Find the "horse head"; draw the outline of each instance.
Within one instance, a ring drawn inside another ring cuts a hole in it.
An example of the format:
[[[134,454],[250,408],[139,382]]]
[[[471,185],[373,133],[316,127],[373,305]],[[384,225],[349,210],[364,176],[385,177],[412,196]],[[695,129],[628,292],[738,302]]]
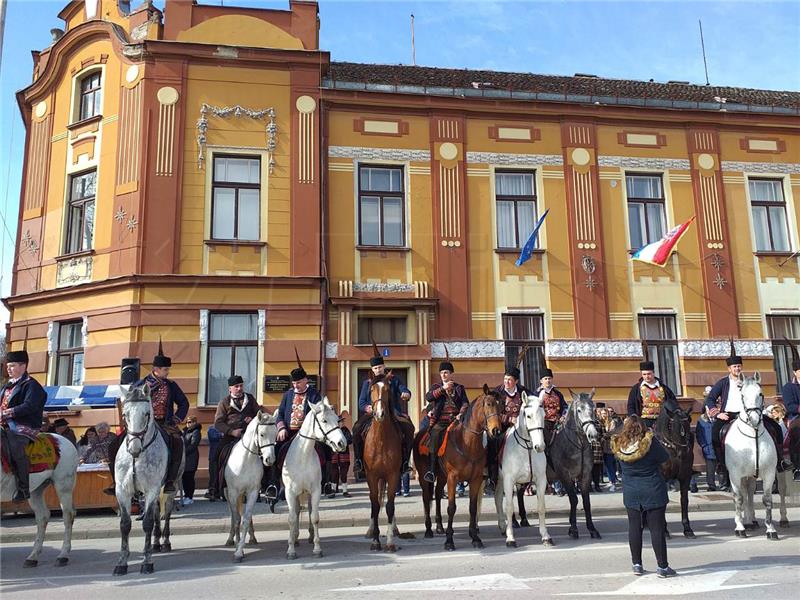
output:
[[[144,436],[153,423],[151,399],[149,387],[146,383],[140,386],[131,386],[127,392],[123,401],[122,416],[126,431],[126,446],[128,451],[134,458],[139,456],[144,446]]]
[[[490,436],[494,438],[499,437],[502,433],[502,424],[500,418],[500,414],[501,406],[499,393],[492,389],[490,389],[486,383],[484,383],[482,396],[478,398],[476,404],[482,409],[485,426],[485,429]]]
[[[593,388],[589,393],[584,392],[576,393],[570,389],[569,390],[573,400],[570,410],[580,431],[591,441],[600,442],[600,429],[595,414],[595,407],[592,401],[597,389]]]
[[[757,428],[761,422],[763,417],[763,404],[764,398],[761,385],[761,378],[759,372],[755,372],[753,377],[746,377],[742,374],[739,375],[742,397],[742,402],[745,414],[745,419],[753,428]]]
[[[524,391],[522,394],[522,403],[519,417],[517,423],[517,427],[524,427],[533,447],[536,452],[544,452],[545,448],[544,429],[544,409],[542,404],[545,391],[542,391],[538,397],[533,395],[528,395]]]
[[[318,441],[326,444],[336,452],[343,452],[347,446],[347,442],[340,426],[338,416],[326,396],[325,396],[322,401],[312,405],[309,415],[313,415],[313,419],[314,425],[312,431],[312,436]]]
[[[385,416],[390,413],[390,408],[387,404],[387,400],[384,396],[386,391],[391,389],[389,383],[393,376],[390,370],[385,375],[376,377],[370,377],[370,397],[372,408],[372,414],[374,419],[378,422],[382,422]]]
[[[259,453],[262,459],[263,464],[268,467],[274,464],[276,460],[276,454],[275,449],[276,445],[277,429],[276,425],[277,419],[277,409],[274,414],[259,411],[253,421],[255,421],[255,435]]]
[[[665,408],[662,412],[665,416],[666,422],[664,426],[659,428],[660,422],[656,425],[659,430],[659,437],[664,437],[671,446],[683,448],[688,447],[691,441],[691,416],[689,411],[684,411],[679,408],[672,410]]]

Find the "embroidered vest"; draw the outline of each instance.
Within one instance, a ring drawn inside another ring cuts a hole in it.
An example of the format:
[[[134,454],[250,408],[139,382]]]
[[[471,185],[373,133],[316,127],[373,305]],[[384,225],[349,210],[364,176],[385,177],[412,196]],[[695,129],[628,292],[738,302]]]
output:
[[[153,409],[153,418],[156,420],[161,420],[166,419],[169,390],[167,383],[161,383],[161,384],[151,388],[151,402]]]
[[[560,417],[561,409],[560,398],[552,391],[549,393],[545,392],[543,399],[543,406],[545,414],[545,421],[557,422]]]
[[[289,428],[293,430],[299,429],[302,425],[305,415],[304,407],[305,401],[305,394],[295,394],[293,398],[291,410]]]
[[[660,385],[654,389],[643,383],[640,387],[640,392],[642,400],[642,413],[641,417],[645,419],[655,419],[659,416],[665,397],[664,388]]]

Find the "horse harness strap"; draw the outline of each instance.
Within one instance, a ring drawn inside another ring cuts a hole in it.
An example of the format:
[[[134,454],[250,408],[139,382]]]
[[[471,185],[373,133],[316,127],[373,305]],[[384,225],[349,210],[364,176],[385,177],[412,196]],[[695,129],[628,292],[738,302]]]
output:
[[[755,427],[750,424],[750,422],[740,416],[736,420],[744,423],[749,427],[754,430],[754,435],[752,436],[747,435],[740,427],[738,430],[744,436],[755,440],[755,478],[758,479],[760,467],[760,450],[759,439],[762,435],[758,430],[759,426],[763,423],[763,409],[756,407],[751,407],[744,410],[745,414],[749,415],[750,412],[759,412],[759,419],[758,423]],[[764,432],[768,433],[765,426]]]

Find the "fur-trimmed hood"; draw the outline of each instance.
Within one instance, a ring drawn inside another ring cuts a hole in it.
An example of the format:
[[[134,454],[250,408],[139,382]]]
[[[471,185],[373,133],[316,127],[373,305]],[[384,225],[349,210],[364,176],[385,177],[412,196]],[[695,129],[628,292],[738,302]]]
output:
[[[623,448],[619,448],[619,436],[614,436],[611,441],[611,448],[616,458],[621,461],[628,463],[636,462],[645,456],[651,447],[653,437],[653,433],[648,431],[640,441]]]

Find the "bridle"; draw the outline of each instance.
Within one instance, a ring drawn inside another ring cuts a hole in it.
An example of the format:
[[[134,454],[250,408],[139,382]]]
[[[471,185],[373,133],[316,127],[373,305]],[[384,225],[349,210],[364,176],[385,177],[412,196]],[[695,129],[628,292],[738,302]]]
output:
[[[329,436],[332,432],[337,430],[341,430],[341,426],[337,425],[327,431],[326,432],[323,426],[323,423],[319,421],[318,413],[313,412],[314,420],[312,428],[312,433],[316,428],[318,426],[323,436],[322,442],[329,442],[333,445],[333,440]],[[305,439],[317,441],[316,437],[304,435],[303,433],[298,433],[299,436]]]
[[[658,438],[663,444],[674,449],[682,448],[686,448],[689,446],[689,442],[684,423],[684,419],[680,419],[680,439],[685,441],[680,443],[673,440],[673,417],[676,413],[676,411],[671,411],[667,410],[666,412],[668,419],[667,424],[667,428],[669,435],[667,439]]]
[[[125,419],[126,423],[126,436],[125,441],[127,450],[130,454],[130,444],[133,440],[129,438],[137,439],[142,443],[142,447],[141,451],[143,451],[151,445],[155,441],[158,431],[154,430],[151,439],[146,443],[144,442],[144,438],[151,425],[152,419],[152,404],[151,409],[147,416],[143,430],[137,431],[131,431],[127,426],[127,419]],[[150,404],[150,401],[145,399],[131,399],[126,402],[135,403],[145,403]]]
[[[483,429],[479,430],[474,430],[469,427],[467,423],[463,423],[462,425],[466,431],[478,436],[482,436],[484,431],[488,432],[488,420],[493,417],[499,417],[498,413],[496,412],[489,414],[486,413],[486,408],[485,403],[486,401],[485,396],[482,402],[483,409],[484,415],[484,422]]]
[[[259,440],[258,429],[261,425],[260,421],[256,426],[255,442],[254,446],[256,450],[254,450],[249,447],[244,442],[244,434],[239,441],[242,445],[245,450],[251,454],[258,456],[261,456],[261,452],[263,449],[276,446],[276,443],[274,442],[266,444],[259,444]],[[269,422],[266,426],[272,425]]]
[[[758,478],[759,474],[760,450],[759,439],[764,433],[768,433],[765,426],[762,432],[758,432],[763,422],[763,393],[759,392],[758,397],[761,402],[760,406],[745,407],[739,414],[736,420],[744,423],[753,431],[753,435],[749,435],[737,425],[738,432],[748,438],[755,440],[755,477]],[[751,424],[749,418],[750,414],[754,412],[758,414],[758,420],[755,426]],[[742,402],[744,406],[744,394],[742,394]],[[744,386],[740,385],[740,391]],[[743,414],[747,416],[744,419]]]

